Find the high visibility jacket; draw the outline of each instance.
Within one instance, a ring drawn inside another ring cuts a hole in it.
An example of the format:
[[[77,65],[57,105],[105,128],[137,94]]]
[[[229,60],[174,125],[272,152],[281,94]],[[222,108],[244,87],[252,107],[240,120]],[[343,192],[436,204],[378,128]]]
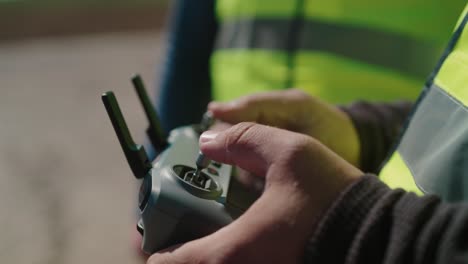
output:
[[[440,60],[420,98],[400,140],[395,151],[380,174],[382,180],[392,187],[400,187],[420,194],[424,193],[437,194],[447,201],[468,200],[468,46],[468,30],[466,26],[468,19],[468,5],[467,5],[446,51]]]
[[[219,25],[216,47],[211,59],[213,96],[217,100],[229,100],[253,92],[294,87],[300,88],[332,103],[346,103],[359,99],[389,101],[400,98],[415,99],[421,90],[426,76],[441,54],[455,22],[465,3],[465,0],[329,0],[325,1],[307,0],[217,0],[216,6]]]

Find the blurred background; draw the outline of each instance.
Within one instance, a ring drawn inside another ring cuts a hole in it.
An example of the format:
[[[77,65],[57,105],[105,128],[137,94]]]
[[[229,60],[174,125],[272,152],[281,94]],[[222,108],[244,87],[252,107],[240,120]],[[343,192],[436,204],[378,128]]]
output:
[[[158,0],[26,0],[22,1],[0,0],[0,263],[56,264],[91,263],[142,263],[132,247],[132,236],[135,226],[136,194],[137,182],[133,179],[101,101],[100,94],[108,90],[115,91],[136,141],[143,142],[146,121],[129,79],[133,73],[140,72],[146,81],[149,92],[153,94],[164,42],[164,27],[166,19],[167,1]]]

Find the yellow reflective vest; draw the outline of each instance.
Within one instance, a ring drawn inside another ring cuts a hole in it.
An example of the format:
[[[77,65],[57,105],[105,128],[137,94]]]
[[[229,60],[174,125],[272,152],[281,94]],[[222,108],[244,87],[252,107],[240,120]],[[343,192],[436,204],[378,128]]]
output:
[[[414,111],[400,139],[395,151],[383,169],[380,174],[381,179],[393,188],[400,187],[421,194],[437,194],[447,201],[468,200],[468,30],[466,24],[468,20],[468,5],[467,5],[446,51],[442,57],[428,82],[427,86],[418,100]]]
[[[213,96],[217,100],[230,100],[249,93],[277,89],[297,87],[332,103],[346,103],[360,99],[386,101],[397,99],[415,99],[421,90],[426,76],[441,54],[458,15],[465,4],[465,0],[379,0],[330,0],[324,1],[300,0],[217,0],[216,5],[219,26],[216,47],[211,59]]]

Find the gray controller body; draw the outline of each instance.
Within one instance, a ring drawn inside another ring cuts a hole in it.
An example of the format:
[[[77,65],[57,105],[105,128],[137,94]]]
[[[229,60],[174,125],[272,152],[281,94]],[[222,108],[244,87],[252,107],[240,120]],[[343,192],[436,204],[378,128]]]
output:
[[[244,201],[245,195],[241,190],[239,183],[233,183],[232,166],[213,162],[205,169],[201,171],[205,180],[202,184],[197,184],[190,181],[190,176],[194,168],[199,149],[198,141],[199,135],[191,125],[173,130],[170,134],[168,140],[169,146],[152,162],[153,167],[144,178],[140,190],[139,198],[140,218],[137,228],[143,236],[142,247],[143,251],[150,254],[172,245],[189,241],[209,234],[230,223],[241,214],[251,204],[252,200]]]
[[[232,166],[213,162],[207,167],[195,173],[196,160],[199,155],[199,147],[198,142],[201,131],[205,131],[214,122],[210,114],[204,114],[201,124],[177,128],[171,132],[167,138],[161,128],[157,115],[152,105],[140,76],[136,75],[131,79],[139,97],[149,122],[147,134],[153,146],[160,154],[154,161],[150,160],[143,146],[135,144],[123,116],[114,93],[109,91],[102,94],[102,100],[130,168],[137,179],[143,179],[140,189],[139,198],[140,218],[137,225],[138,231],[143,235],[142,246],[143,251],[150,254],[167,247],[192,240],[209,234],[230,223],[244,212],[257,198],[259,194],[250,191],[233,177]]]

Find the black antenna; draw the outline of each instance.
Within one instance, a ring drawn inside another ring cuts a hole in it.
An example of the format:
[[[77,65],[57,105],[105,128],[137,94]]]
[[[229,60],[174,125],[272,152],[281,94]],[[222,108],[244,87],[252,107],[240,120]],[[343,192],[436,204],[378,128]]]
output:
[[[150,100],[146,91],[145,86],[141,77],[137,73],[131,80],[140,100],[147,118],[149,122],[149,126],[146,131],[149,138],[153,146],[158,153],[165,149],[168,143],[167,142],[165,134],[161,128],[160,121],[156,112]]]
[[[145,150],[143,146],[135,144],[130,133],[121,111],[117,101],[113,92],[110,91],[102,94],[102,100],[106,109],[115,131],[119,140],[121,146],[129,164],[132,171],[136,178],[140,179],[144,177],[149,171],[152,167]]]

